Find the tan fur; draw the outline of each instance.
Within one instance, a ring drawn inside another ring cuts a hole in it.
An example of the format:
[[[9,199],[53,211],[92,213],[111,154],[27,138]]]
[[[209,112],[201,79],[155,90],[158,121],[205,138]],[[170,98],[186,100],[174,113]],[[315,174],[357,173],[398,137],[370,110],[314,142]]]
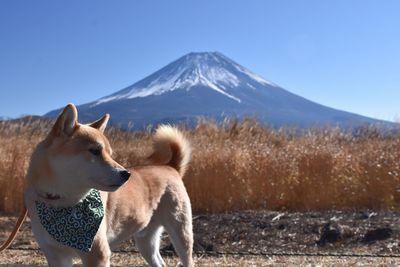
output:
[[[188,142],[181,132],[177,129],[169,125],[162,125],[158,127],[154,136],[153,147],[154,151],[150,158],[153,162],[159,164],[163,164],[168,165],[174,168],[179,172],[182,177],[186,171],[191,155],[191,148]]]
[[[160,165],[130,168],[131,178],[118,188],[112,185],[119,182],[118,172],[125,169],[111,158],[112,149],[103,132],[108,120],[108,115],[89,125],[78,124],[76,108],[70,104],[63,111],[49,135],[37,148],[32,157],[27,178],[28,184],[25,199],[35,236],[48,261],[49,266],[72,266],[72,257],[79,256],[85,266],[110,266],[111,250],[123,241],[134,236],[137,247],[150,266],[165,266],[159,252],[159,239],[163,229],[167,231],[184,266],[193,266],[192,255],[193,237],[190,201],[181,178],[190,160],[190,147],[188,142],[179,131],[170,126],[162,126],[157,129],[154,142],[154,152],[151,159]],[[90,253],[84,253],[62,245],[53,239],[40,224],[34,203],[39,200],[55,206],[73,206],[83,198],[91,188],[102,190],[101,195],[105,210],[105,216],[96,236]],[[90,148],[99,146],[103,148],[100,155],[95,156],[88,152]],[[46,192],[62,197],[58,200],[49,200],[42,197]]]

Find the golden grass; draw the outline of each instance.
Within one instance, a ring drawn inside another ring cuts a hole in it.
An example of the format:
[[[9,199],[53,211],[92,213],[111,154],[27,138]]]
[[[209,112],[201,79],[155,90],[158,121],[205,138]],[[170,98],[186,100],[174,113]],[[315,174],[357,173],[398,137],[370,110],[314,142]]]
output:
[[[218,125],[209,121],[200,121],[195,129],[182,129],[193,145],[193,158],[184,180],[195,212],[221,212],[233,210],[254,209],[291,210],[295,211],[337,209],[367,208],[376,209],[398,209],[400,204],[400,136],[382,137],[372,129],[363,130],[357,137],[336,129],[328,129],[312,130],[301,133],[289,130],[274,130],[266,128],[251,120],[241,122],[233,121]],[[26,121],[18,123],[0,123],[0,210],[11,212],[21,209],[24,177],[33,148],[43,138],[50,127],[50,123],[38,120]],[[115,159],[125,166],[133,166],[146,163],[145,159],[151,152],[151,132],[125,132],[112,128],[106,131],[115,152]]]

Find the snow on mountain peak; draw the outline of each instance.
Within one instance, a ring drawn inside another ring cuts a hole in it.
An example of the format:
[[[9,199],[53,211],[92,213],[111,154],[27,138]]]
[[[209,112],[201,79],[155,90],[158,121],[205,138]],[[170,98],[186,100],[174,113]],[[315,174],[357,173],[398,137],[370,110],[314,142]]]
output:
[[[111,101],[123,99],[129,99],[154,95],[160,95],[174,90],[181,89],[189,90],[196,86],[201,86],[209,88],[228,97],[241,104],[241,99],[236,96],[229,89],[241,87],[245,84],[248,87],[255,89],[251,83],[257,83],[262,85],[277,86],[272,83],[255,74],[226,57],[220,53],[216,52],[206,52],[194,53],[192,52],[182,57],[142,80],[116,93],[97,100],[92,106]],[[244,79],[248,81],[243,82]]]

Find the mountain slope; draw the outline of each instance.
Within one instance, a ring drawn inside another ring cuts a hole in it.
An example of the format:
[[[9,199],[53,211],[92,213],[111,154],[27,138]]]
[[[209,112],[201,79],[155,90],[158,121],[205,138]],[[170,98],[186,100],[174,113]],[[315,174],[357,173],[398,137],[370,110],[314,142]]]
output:
[[[238,118],[255,117],[268,124],[278,127],[282,126],[313,127],[331,125],[345,127],[355,127],[369,123],[382,123],[380,121],[323,106],[291,93],[269,81],[257,75],[218,52],[211,53],[189,53],[147,77],[126,88],[92,102],[78,106],[82,121],[94,120],[104,113],[111,113],[112,124],[126,127],[131,121],[136,128],[142,128],[149,124],[155,124],[163,122],[177,123],[182,122],[193,123],[200,116],[212,117],[218,120],[226,116],[233,116]],[[56,110],[48,113],[44,116],[55,117],[61,110]]]

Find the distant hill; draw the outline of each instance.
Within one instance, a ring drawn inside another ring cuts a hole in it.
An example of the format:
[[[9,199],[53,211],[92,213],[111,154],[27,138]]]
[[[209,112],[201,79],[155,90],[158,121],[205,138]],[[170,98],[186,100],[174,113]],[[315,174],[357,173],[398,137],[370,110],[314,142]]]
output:
[[[27,115],[17,118],[10,118],[0,117],[0,121],[4,121],[12,123],[26,123],[36,121],[50,122],[54,119],[46,117],[34,115]]]

